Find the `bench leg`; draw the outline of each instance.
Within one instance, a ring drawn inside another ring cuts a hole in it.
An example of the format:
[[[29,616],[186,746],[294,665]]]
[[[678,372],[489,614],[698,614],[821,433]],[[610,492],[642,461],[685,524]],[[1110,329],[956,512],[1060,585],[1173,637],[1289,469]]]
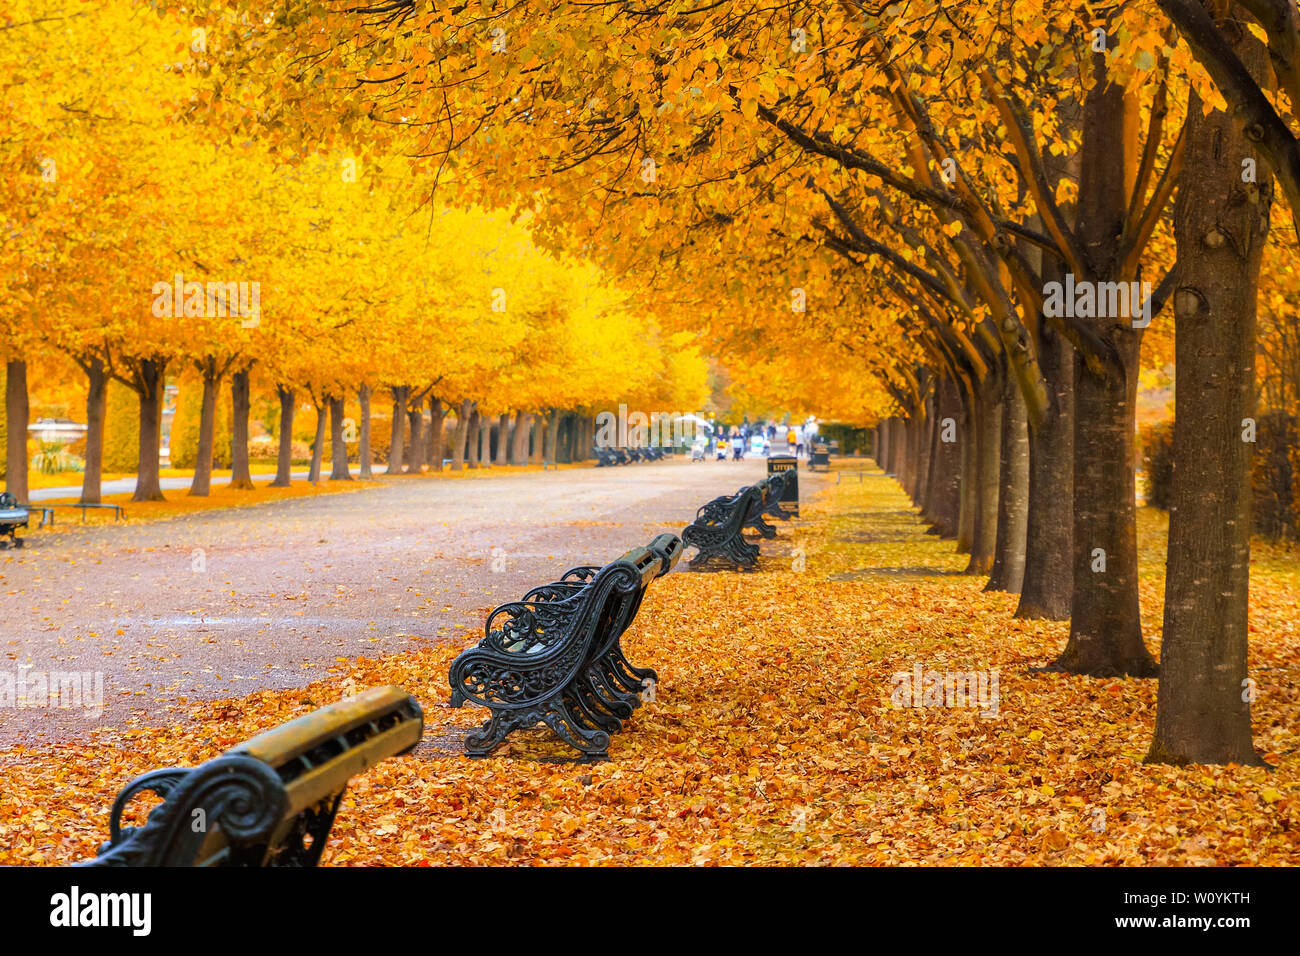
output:
[[[647,682],[658,683],[658,674],[652,669],[635,667],[628,662],[620,648],[616,645],[607,655],[608,659],[606,665],[610,673],[620,686],[629,692],[639,695],[644,689]]]
[[[593,667],[582,679],[590,692],[599,702],[602,707],[615,716],[622,719],[630,718],[640,702],[639,697],[619,689],[609,675],[600,669]]]
[[[577,720],[562,699],[555,699],[541,713],[540,718],[558,736],[589,760],[608,760],[609,734],[602,730],[589,730]]]
[[[615,733],[621,731],[624,722],[618,717],[606,711],[590,689],[579,685],[571,688],[565,695],[570,714],[578,720],[585,723],[586,728],[590,730],[601,730],[607,733]]]
[[[759,553],[758,547],[745,541],[739,534],[729,542],[726,548],[726,553],[740,570],[755,570]]]
[[[535,708],[517,712],[493,711],[492,716],[479,730],[468,734],[465,741],[467,754],[475,758],[485,758],[515,730],[525,729],[543,722],[560,738],[583,755],[584,759],[595,760],[608,759],[609,733],[596,727],[588,718],[577,716],[574,711],[581,713],[581,708],[572,706],[560,694]]]

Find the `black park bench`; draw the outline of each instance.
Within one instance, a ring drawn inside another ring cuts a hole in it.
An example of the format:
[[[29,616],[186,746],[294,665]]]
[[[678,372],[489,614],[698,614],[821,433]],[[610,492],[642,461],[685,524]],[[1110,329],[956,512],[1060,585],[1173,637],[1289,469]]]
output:
[[[788,520],[790,516],[778,507],[786,479],[778,473],[740,490],[734,495],[717,497],[701,507],[692,523],[685,528],[682,534],[683,543],[697,548],[697,554],[688,564],[694,570],[702,570],[717,558],[740,570],[756,570],[760,551],[757,545],[745,539],[743,533],[746,529],[757,531],[764,539],[776,537],[776,529],[763,518],[765,514]]]
[[[665,456],[663,449],[652,446],[637,447],[633,446],[603,447],[595,446],[592,451],[597,460],[597,467],[604,467],[619,464],[628,464],[635,461],[655,461],[662,460]]]
[[[423,714],[416,700],[397,687],[375,688],[325,707],[266,732],[197,767],[156,770],[136,778],[119,793],[110,812],[110,839],[100,847],[98,856],[75,866],[135,866],[308,867],[318,863],[349,779],[390,756],[411,751],[423,736]],[[121,827],[121,816],[128,803],[141,792],[151,792],[163,798],[141,827]]]
[[[607,760],[610,740],[658,682],[654,670],[631,666],[620,647],[620,638],[634,619],[650,582],[672,570],[682,553],[682,542],[673,534],[664,534],[602,566],[581,566],[567,571],[560,580],[531,589],[521,600],[494,608],[486,621],[484,639],[458,656],[449,670],[452,707],[474,702],[492,712],[488,721],[466,737],[466,752],[472,757],[485,757],[512,732],[544,723],[562,740],[580,752],[583,760]]]

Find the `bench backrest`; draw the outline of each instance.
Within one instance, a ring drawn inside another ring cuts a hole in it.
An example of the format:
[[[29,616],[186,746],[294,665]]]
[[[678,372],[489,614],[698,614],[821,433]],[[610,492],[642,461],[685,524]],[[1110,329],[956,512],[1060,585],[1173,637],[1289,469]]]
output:
[[[735,495],[719,497],[702,507],[697,514],[697,521],[702,519],[707,523],[718,526],[728,533],[738,533],[763,506],[766,485],[761,484],[740,489]]]
[[[679,537],[669,532],[658,536],[645,547],[634,549],[623,556],[622,561],[635,556],[633,561],[640,574],[640,586],[625,590],[616,590],[614,600],[607,604],[604,618],[589,653],[589,660],[601,656],[617,643],[637,615],[649,586],[654,579],[670,572],[682,555],[684,547]]]
[[[120,792],[110,812],[110,840],[101,846],[98,857],[77,865],[110,866],[314,866],[319,859],[348,779],[387,757],[411,750],[423,736],[423,713],[417,701],[397,687],[374,688],[318,710],[262,734],[196,768],[159,770],[140,776]],[[144,827],[123,829],[119,818],[132,797],[148,790],[164,798],[150,813]]]

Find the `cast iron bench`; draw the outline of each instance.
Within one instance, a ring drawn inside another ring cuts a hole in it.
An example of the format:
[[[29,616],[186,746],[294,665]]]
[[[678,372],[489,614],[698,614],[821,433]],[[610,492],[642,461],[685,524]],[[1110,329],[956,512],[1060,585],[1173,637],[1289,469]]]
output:
[[[156,770],[136,778],[119,793],[110,812],[110,839],[99,848],[99,855],[76,866],[139,866],[308,867],[318,863],[349,779],[388,757],[412,750],[423,736],[423,714],[417,701],[398,687],[375,688],[310,713],[257,736],[199,767]],[[121,814],[133,797],[147,790],[163,798],[141,827],[121,827]]]
[[[775,538],[776,530],[763,519],[764,512],[779,500],[779,489],[774,493],[772,479],[766,478],[755,485],[742,488],[734,495],[718,497],[701,507],[692,523],[682,533],[683,542],[696,548],[698,554],[688,563],[693,570],[701,570],[717,557],[729,562],[738,570],[756,570],[759,547],[744,538],[743,531],[748,528],[758,531],[765,538]]]
[[[562,740],[580,752],[584,760],[607,760],[609,741],[642,702],[642,694],[658,682],[654,670],[631,666],[620,647],[620,638],[635,617],[650,582],[672,570],[684,549],[676,535],[663,534],[604,566],[581,566],[567,571],[559,581],[530,589],[520,601],[500,605],[487,617],[484,639],[458,656],[449,670],[452,707],[471,702],[490,709],[491,718],[465,739],[470,757],[485,757],[512,732],[544,723]]]

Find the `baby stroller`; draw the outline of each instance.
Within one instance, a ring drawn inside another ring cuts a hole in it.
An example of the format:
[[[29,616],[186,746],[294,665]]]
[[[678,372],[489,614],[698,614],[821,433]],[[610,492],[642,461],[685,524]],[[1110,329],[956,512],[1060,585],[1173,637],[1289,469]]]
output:
[[[9,492],[2,492],[0,496],[0,539],[7,535],[13,547],[17,548],[23,546],[23,540],[17,537],[17,530],[28,526],[29,514],[27,509],[20,506],[15,496]]]

